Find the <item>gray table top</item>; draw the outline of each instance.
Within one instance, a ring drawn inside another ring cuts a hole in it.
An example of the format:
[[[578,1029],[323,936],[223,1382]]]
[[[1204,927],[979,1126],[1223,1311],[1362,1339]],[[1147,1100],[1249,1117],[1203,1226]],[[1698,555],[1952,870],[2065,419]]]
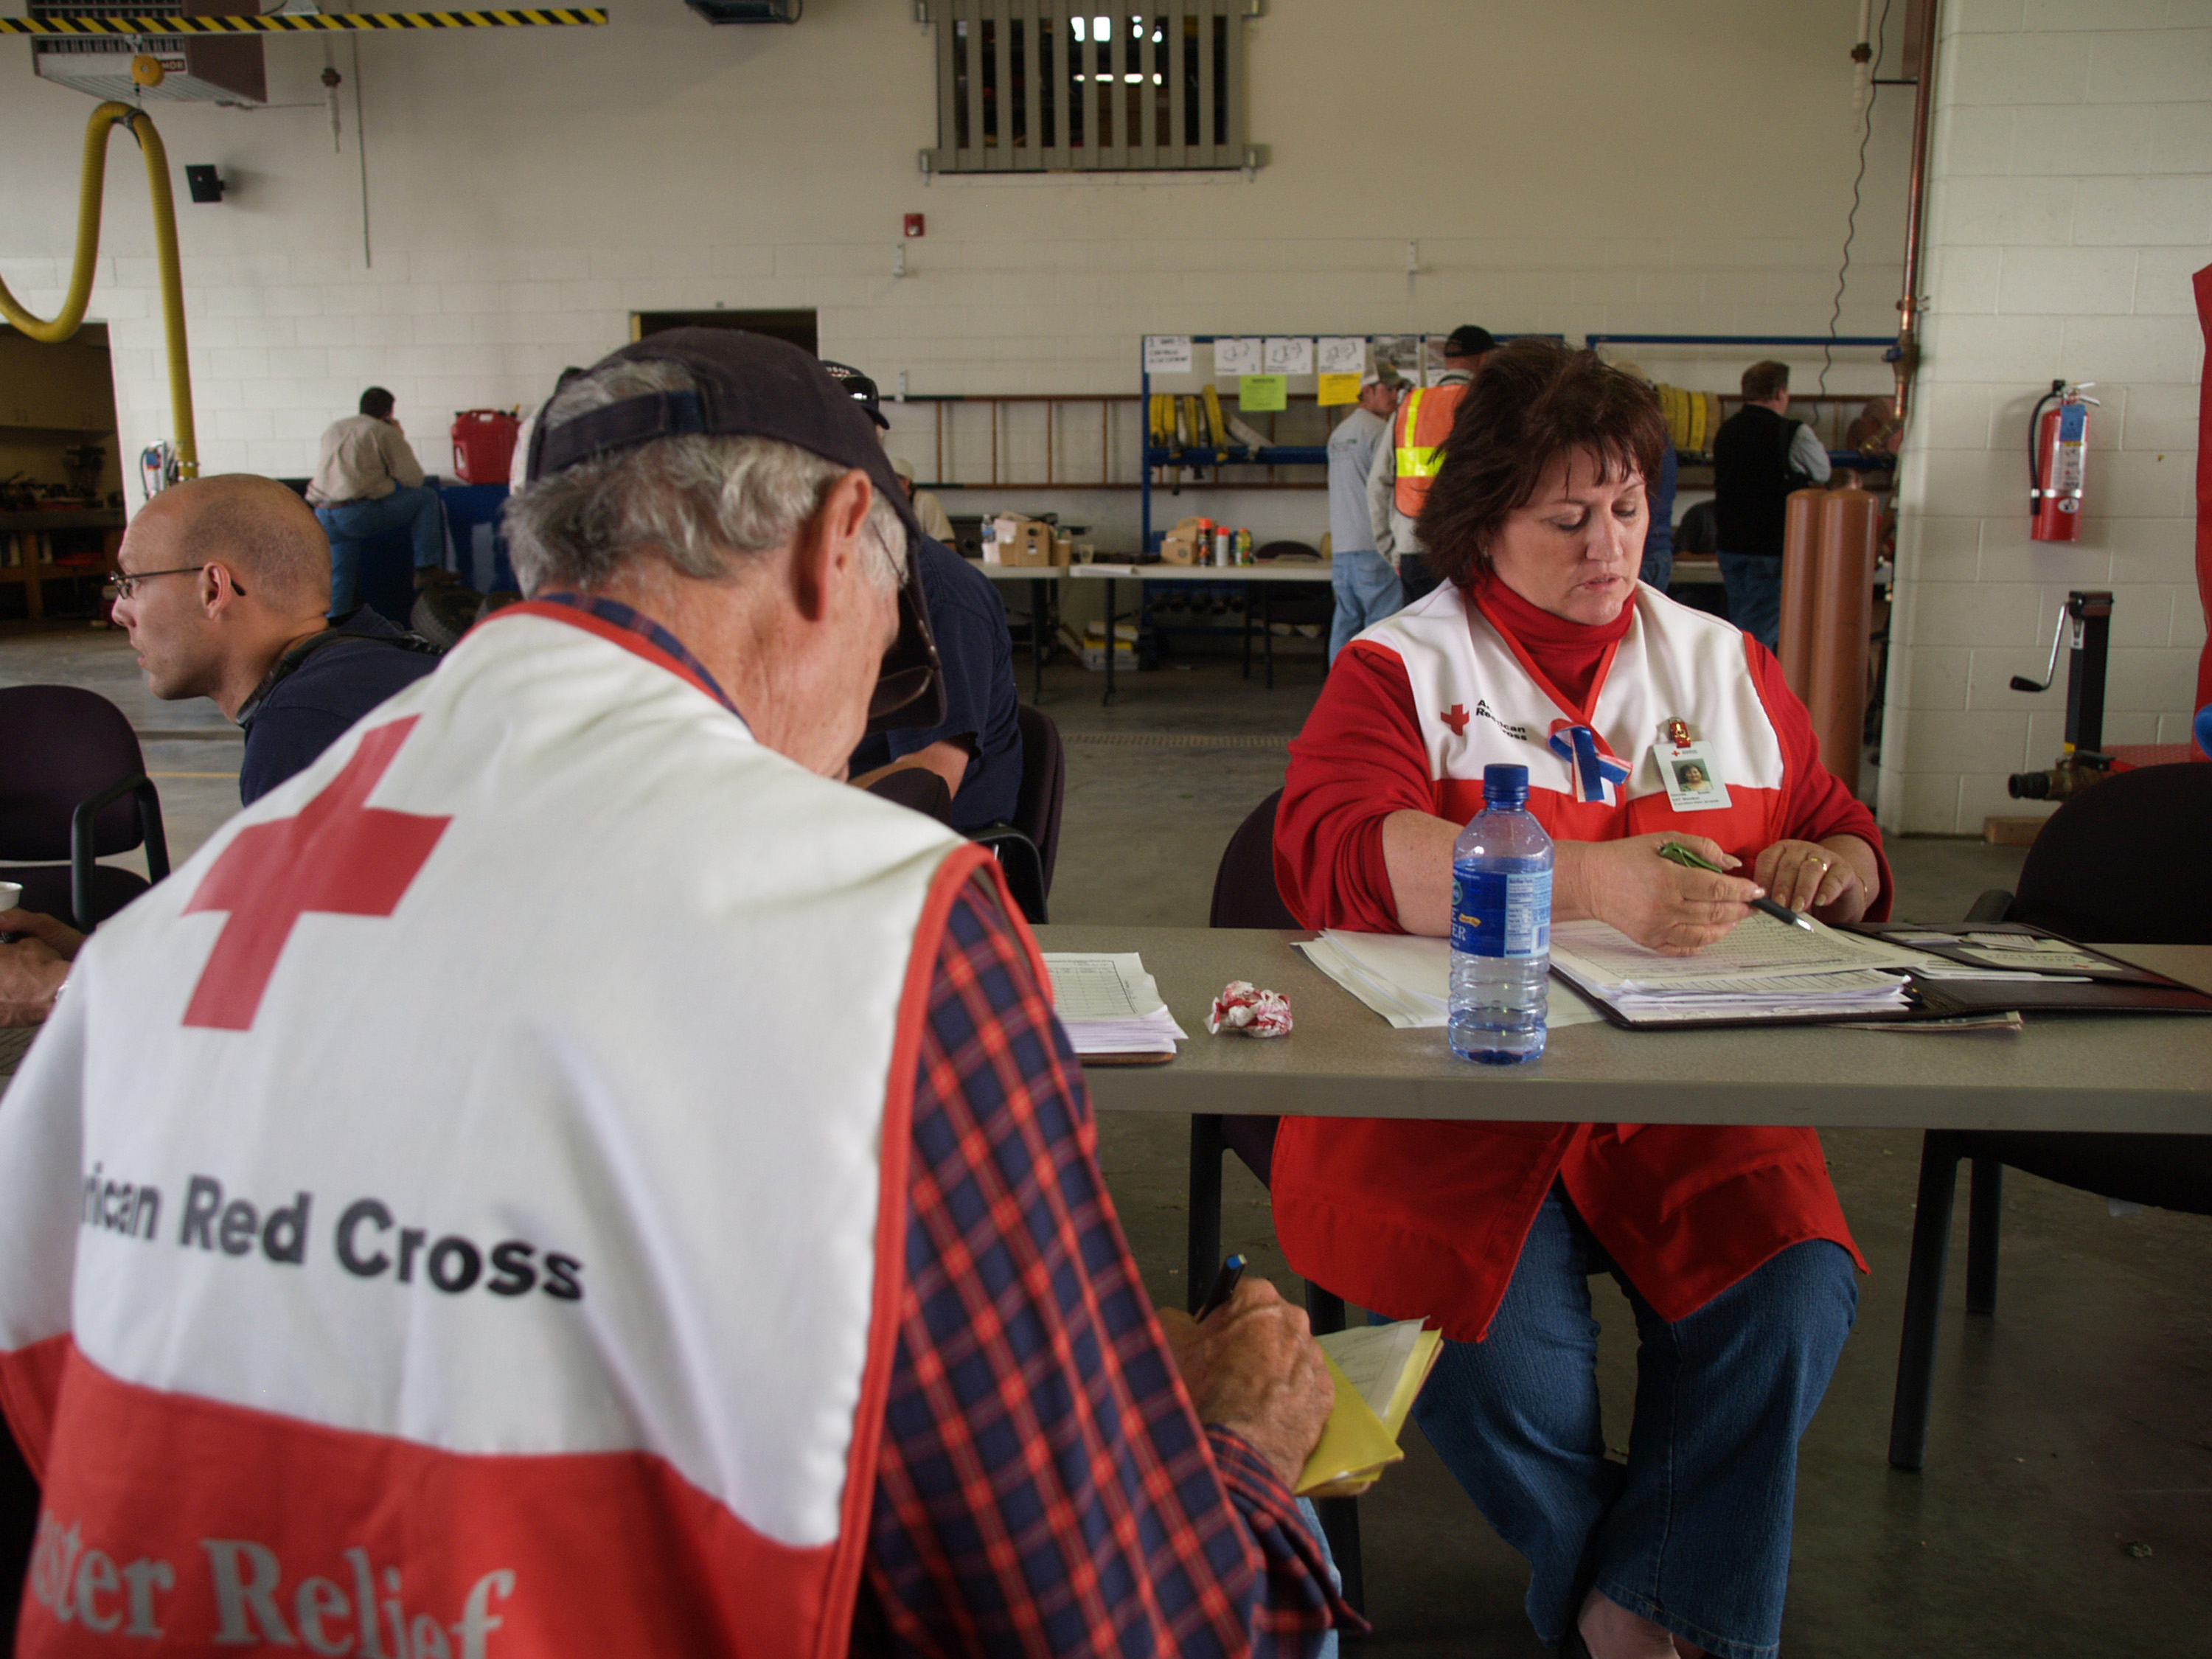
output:
[[[1530,1066],[1497,1069],[1463,1063],[1449,1053],[1442,1030],[1396,1030],[1291,949],[1297,933],[1068,924],[1036,929],[1046,951],[1138,951],[1190,1039],[1165,1066],[1086,1067],[1092,1097],[1102,1110],[1522,1121],[1771,1124],[1844,1127],[2212,1133],[2212,1015],[2032,1017],[2022,1034],[1905,1032],[1814,1026],[1639,1033],[1595,1024],[1553,1030],[1544,1058]],[[1296,1024],[1290,1037],[1271,1041],[1204,1035],[1211,1000],[1230,979],[1247,979],[1288,996]],[[2106,947],[2155,970],[2212,991],[2212,947]]]
[[[1224,566],[1184,566],[1160,563],[1139,565],[1103,562],[1071,567],[1064,573],[1077,580],[1139,580],[1152,581],[1329,582],[1332,579],[1332,563],[1325,559]]]

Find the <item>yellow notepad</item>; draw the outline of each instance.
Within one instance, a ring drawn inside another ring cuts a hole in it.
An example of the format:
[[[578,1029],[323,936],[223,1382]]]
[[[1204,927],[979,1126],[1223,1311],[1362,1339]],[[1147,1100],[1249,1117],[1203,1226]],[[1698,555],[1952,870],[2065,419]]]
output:
[[[1397,1439],[1441,1348],[1441,1333],[1422,1329],[1419,1320],[1360,1328],[1319,1337],[1335,1392],[1335,1403],[1320,1440],[1303,1469],[1296,1492],[1302,1497],[1354,1496],[1373,1484],[1383,1468],[1404,1457]]]

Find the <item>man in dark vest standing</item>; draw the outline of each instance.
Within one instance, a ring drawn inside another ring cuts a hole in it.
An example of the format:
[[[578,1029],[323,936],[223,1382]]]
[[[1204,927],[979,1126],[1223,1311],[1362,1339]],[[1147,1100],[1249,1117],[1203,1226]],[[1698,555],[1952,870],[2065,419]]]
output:
[[[1786,500],[1793,490],[1828,480],[1832,468],[1825,448],[1807,424],[1787,419],[1789,368],[1781,362],[1764,361],[1747,368],[1741,380],[1744,406],[1721,426],[1712,444],[1718,557],[1727,594],[1729,620],[1773,651],[1778,641]]]

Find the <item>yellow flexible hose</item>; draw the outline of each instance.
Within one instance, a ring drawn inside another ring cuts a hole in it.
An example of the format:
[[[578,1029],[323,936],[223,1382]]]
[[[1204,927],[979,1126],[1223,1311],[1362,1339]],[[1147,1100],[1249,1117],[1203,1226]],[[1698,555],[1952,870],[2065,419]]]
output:
[[[150,118],[143,110],[110,100],[95,108],[88,127],[83,155],[78,231],[74,264],[64,307],[52,320],[40,319],[25,310],[0,281],[0,315],[30,338],[57,344],[70,338],[81,326],[90,295],[100,240],[105,162],[109,131],[118,125],[127,126],[139,143],[148,173],[161,283],[171,396],[173,442],[180,477],[197,477],[197,453],[173,205],[166,151]]]

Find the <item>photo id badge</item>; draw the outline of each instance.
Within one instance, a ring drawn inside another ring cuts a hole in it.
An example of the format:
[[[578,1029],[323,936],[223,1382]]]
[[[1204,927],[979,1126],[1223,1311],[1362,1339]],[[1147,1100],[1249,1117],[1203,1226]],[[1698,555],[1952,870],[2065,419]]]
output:
[[[1715,769],[1703,742],[1676,744],[1663,742],[1655,746],[1654,752],[1671,805],[1677,813],[1727,809],[1731,804],[1728,789]]]

